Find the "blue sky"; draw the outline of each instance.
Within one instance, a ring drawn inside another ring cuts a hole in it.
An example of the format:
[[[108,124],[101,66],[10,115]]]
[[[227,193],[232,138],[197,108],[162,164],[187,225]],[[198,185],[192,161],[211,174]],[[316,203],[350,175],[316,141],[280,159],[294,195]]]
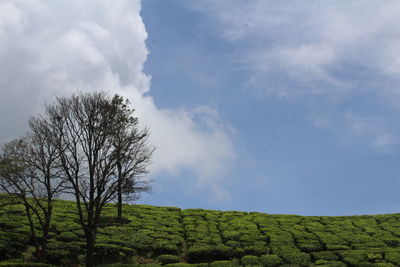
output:
[[[221,21],[223,16],[237,15],[236,10],[199,1],[195,4],[182,1],[150,1],[143,2],[142,16],[149,36],[146,42],[150,52],[144,71],[152,75],[152,94],[158,106],[165,107],[208,105],[217,110],[224,122],[230,125],[234,130],[231,136],[234,142],[237,157],[230,167],[223,184],[231,194],[231,199],[216,203],[196,193],[186,193],[187,184],[176,183],[176,187],[170,187],[168,179],[156,182],[154,192],[142,201],[158,204],[164,203],[184,207],[197,207],[285,213],[334,215],[347,214],[369,214],[397,212],[399,203],[398,193],[400,169],[397,136],[398,126],[390,124],[399,120],[397,107],[388,107],[390,99],[381,99],[377,92],[383,87],[394,86],[393,90],[398,90],[396,75],[383,74],[368,62],[371,58],[367,55],[356,55],[322,66],[330,77],[315,77],[317,70],[305,70],[303,74],[276,64],[265,71],[249,65],[262,63],[247,63],[244,54],[268,51],[268,47],[291,46],[309,44],[307,33],[312,37],[319,37],[300,22],[296,27],[296,20],[308,16],[298,2],[290,9],[284,4],[274,4],[268,1],[235,1],[233,9],[251,9],[253,5],[268,5],[287,20],[275,29],[265,29],[266,33],[250,31],[245,38],[234,39],[224,36],[236,26]],[[350,16],[356,7],[348,7],[340,0],[338,6],[329,2],[325,9],[352,9],[342,16]],[[371,48],[363,48],[361,41],[357,40],[342,53],[357,53],[357,45],[361,49],[374,49],[373,44]],[[385,136],[395,139],[388,144],[375,144],[380,137],[384,141]],[[361,127],[378,128],[376,134],[367,129],[352,129],[352,123]],[[358,2],[364,12],[370,12],[374,2],[365,5]],[[271,13],[253,15],[262,17],[259,24],[266,23]],[[368,15],[356,28],[369,27]],[[337,25],[339,31],[347,31],[344,25]],[[181,173],[182,180],[191,173]],[[291,40],[298,35],[304,40]],[[289,18],[287,13],[298,15]],[[352,17],[347,17],[348,22],[352,23]],[[284,31],[292,31],[288,37]],[[382,32],[370,37],[377,38]]]
[[[0,121],[3,125],[0,140],[5,141],[22,134],[27,126],[27,119],[43,110],[44,103],[51,102],[55,96],[71,94],[76,91],[106,90],[130,98],[142,125],[150,127],[152,143],[157,147],[151,168],[154,192],[143,196],[139,203],[190,208],[254,211],[285,214],[322,215],[378,214],[398,212],[400,204],[399,192],[400,158],[400,3],[394,0],[384,1],[296,1],[234,0],[165,1],[153,0],[90,0],[86,1],[4,0],[0,2],[0,60],[3,66],[0,70]]]

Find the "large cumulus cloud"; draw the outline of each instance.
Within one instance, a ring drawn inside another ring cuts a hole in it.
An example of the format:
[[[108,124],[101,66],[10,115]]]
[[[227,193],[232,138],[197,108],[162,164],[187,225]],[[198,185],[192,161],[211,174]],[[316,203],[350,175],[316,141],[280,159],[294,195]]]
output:
[[[215,111],[207,107],[170,109],[166,110],[157,108],[149,92],[151,77],[142,71],[148,54],[145,42],[147,33],[140,14],[141,1],[123,0],[54,1],[36,0],[1,0],[0,5],[0,88],[1,92],[0,105],[0,117],[1,125],[0,140],[4,141],[22,133],[26,127],[26,122],[29,117],[42,111],[45,102],[51,102],[55,96],[66,95],[78,91],[104,90],[128,97],[131,101],[142,124],[150,128],[152,142],[157,148],[152,169],[155,174],[165,172],[176,173],[183,169],[191,169],[197,174],[198,184],[214,189],[222,187],[217,177],[222,176],[235,154],[228,130]]]

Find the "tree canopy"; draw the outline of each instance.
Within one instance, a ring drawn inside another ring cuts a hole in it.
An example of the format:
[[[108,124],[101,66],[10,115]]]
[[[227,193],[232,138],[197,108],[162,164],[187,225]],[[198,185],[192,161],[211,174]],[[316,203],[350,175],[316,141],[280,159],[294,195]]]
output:
[[[106,92],[78,93],[68,97],[58,97],[54,103],[47,105],[45,111],[42,115],[32,118],[29,123],[30,128],[26,137],[14,140],[4,145],[0,165],[0,187],[7,193],[17,196],[26,206],[28,219],[34,214],[40,222],[43,232],[42,243],[38,245],[38,252],[45,246],[48,230],[50,226],[52,201],[59,193],[72,194],[75,198],[78,217],[86,238],[86,266],[93,266],[93,250],[97,233],[97,229],[102,211],[106,203],[118,201],[118,217],[122,218],[122,201],[136,199],[140,193],[150,189],[149,181],[143,178],[148,172],[148,168],[154,148],[148,143],[149,132],[148,128],[139,128],[138,120],[134,115],[134,110],[129,107],[129,101],[118,95],[111,97]],[[32,219],[32,235],[35,236],[34,227]]]

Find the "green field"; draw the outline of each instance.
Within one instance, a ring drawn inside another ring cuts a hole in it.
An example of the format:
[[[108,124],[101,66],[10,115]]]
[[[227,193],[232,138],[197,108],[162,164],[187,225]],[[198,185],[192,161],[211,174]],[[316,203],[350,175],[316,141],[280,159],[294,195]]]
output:
[[[323,216],[271,215],[265,213],[191,209],[183,210],[173,207],[157,207],[145,205],[124,205],[124,222],[115,221],[116,210],[114,205],[108,205],[104,211],[101,225],[98,233],[95,257],[98,265],[119,266],[135,266],[140,263],[148,266],[165,265],[172,267],[196,266],[201,267],[255,266],[382,266],[400,266],[400,214],[365,216],[339,216],[335,217]],[[58,266],[78,266],[80,262],[84,262],[85,243],[84,236],[75,213],[75,202],[56,200],[47,261]],[[29,261],[33,250],[29,236],[30,230],[22,206],[15,205],[10,207],[2,207],[0,211],[0,253],[1,267],[4,262]],[[130,265],[120,265],[114,263],[122,263]],[[19,266],[17,263],[8,266]]]

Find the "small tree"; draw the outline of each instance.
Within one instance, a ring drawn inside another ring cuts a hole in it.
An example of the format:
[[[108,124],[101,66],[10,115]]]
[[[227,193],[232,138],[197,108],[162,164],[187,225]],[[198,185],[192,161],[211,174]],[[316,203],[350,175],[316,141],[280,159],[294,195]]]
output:
[[[1,190],[9,194],[14,203],[20,203],[24,205],[30,228],[32,239],[35,246],[35,256],[38,261],[42,261],[46,255],[47,243],[49,236],[53,207],[53,199],[59,195],[62,191],[64,182],[60,177],[59,159],[57,155],[55,147],[50,144],[47,133],[43,131],[43,127],[35,121],[33,119],[30,123],[30,131],[26,137],[17,139],[5,144],[2,149],[0,161],[0,186]],[[40,229],[41,234],[37,234],[36,227]]]
[[[137,183],[135,174],[142,173],[149,161],[152,149],[146,147],[146,137],[140,138],[134,135],[139,133],[148,135],[147,129],[142,132],[137,129],[137,119],[132,116],[133,111],[129,110],[122,98],[118,96],[112,98],[104,93],[86,93],[60,98],[52,105],[47,106],[44,115],[34,120],[38,123],[45,126],[45,132],[49,133],[51,145],[56,148],[63,176],[67,182],[67,192],[74,195],[80,222],[86,237],[86,266],[94,266],[93,251],[97,233],[97,228],[102,210],[106,203],[113,201],[118,196],[118,192],[127,193],[141,188],[135,187]],[[141,151],[147,151],[147,160],[140,160]],[[144,147],[135,153],[135,148],[141,141]]]
[[[122,205],[123,201],[134,201],[139,197],[141,192],[148,192],[150,189],[149,181],[141,180],[142,176],[148,173],[147,168],[149,164],[154,148],[149,146],[148,142],[149,132],[147,128],[140,130],[138,127],[138,119],[133,116],[134,110],[129,108],[129,101],[119,96],[114,96],[112,103],[119,111],[114,119],[117,126],[115,130],[114,139],[113,143],[116,155],[117,179],[117,202],[118,218],[122,220]]]

